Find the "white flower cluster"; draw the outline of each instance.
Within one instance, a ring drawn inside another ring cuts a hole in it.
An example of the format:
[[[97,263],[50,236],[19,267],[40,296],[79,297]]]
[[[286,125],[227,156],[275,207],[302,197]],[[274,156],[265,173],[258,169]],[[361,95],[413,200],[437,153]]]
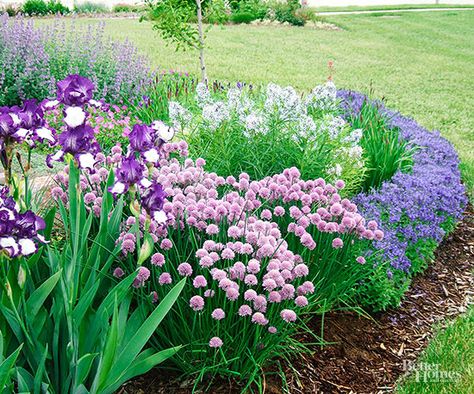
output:
[[[307,97],[306,96],[305,102],[306,106],[312,108],[319,108],[325,110],[333,110],[337,108],[337,89],[333,81],[327,81],[325,84],[315,87]]]
[[[192,121],[193,117],[192,113],[177,102],[171,101],[169,103],[169,117],[173,127],[177,130],[183,131],[190,122]]]

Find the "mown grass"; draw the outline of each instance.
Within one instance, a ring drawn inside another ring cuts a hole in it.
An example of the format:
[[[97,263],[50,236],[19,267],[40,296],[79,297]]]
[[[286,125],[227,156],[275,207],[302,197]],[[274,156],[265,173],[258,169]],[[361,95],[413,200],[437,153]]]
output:
[[[401,382],[396,392],[398,394],[469,394],[474,393],[474,307],[464,316],[460,317],[445,329],[439,331],[417,362],[417,371],[413,372]],[[448,378],[446,382],[441,381],[440,377]]]
[[[372,93],[373,97],[385,98],[389,106],[415,118],[418,122],[429,129],[439,129],[456,147],[462,160],[462,172],[472,194],[474,190],[474,117],[472,113],[474,100],[474,11],[442,11],[436,12],[402,13],[396,16],[353,15],[331,16],[329,20],[341,26],[342,31],[329,31],[307,28],[237,25],[212,27],[207,34],[207,63],[210,78],[232,81],[240,80],[255,83],[266,83],[270,81],[285,85],[290,84],[302,90],[306,90],[325,80],[328,75],[327,62],[333,60],[335,69],[334,80],[338,86]],[[167,46],[151,28],[151,23],[127,19],[107,19],[106,30],[111,36],[121,39],[127,38],[136,44],[141,51],[150,57],[153,66],[168,69],[177,69],[198,73],[198,59],[195,51],[175,52],[173,47]],[[78,19],[77,23],[101,23],[99,19]],[[42,20],[37,23],[49,23]]]
[[[320,12],[326,12],[349,11],[363,11],[396,10],[428,9],[460,8],[474,8],[474,5],[470,4],[404,4],[400,5],[383,5],[361,6],[328,6],[312,7],[315,11]]]

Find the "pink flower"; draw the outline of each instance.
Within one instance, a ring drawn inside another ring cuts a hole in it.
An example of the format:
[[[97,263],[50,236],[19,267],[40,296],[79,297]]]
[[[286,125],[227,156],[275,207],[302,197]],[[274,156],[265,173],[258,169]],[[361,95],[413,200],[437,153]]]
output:
[[[342,180],[337,180],[335,183],[336,188],[340,190],[344,188],[345,186],[345,182]]]
[[[117,278],[121,278],[125,273],[124,272],[120,267],[116,267],[118,268],[115,268],[113,272],[113,276]]]
[[[264,314],[260,312],[253,313],[251,321],[256,324],[260,325],[264,325],[268,324],[268,320],[265,318]]]
[[[225,318],[225,313],[221,308],[217,308],[212,312],[211,317],[216,320],[221,320]]]
[[[238,312],[238,313],[241,317],[248,316],[252,314],[252,310],[250,306],[245,304],[241,306],[240,305]]]
[[[168,250],[172,248],[173,246],[172,241],[168,239],[163,239],[160,245],[161,248],[165,250]]]
[[[280,303],[281,301],[281,296],[279,292],[275,291],[271,291],[268,296],[269,302],[274,303]]]
[[[281,311],[280,315],[283,320],[288,323],[296,321],[297,315],[296,317],[296,313],[294,311],[287,309],[285,309]]]
[[[357,263],[361,264],[365,264],[366,263],[366,259],[362,256],[358,256],[356,259]]]
[[[341,238],[338,237],[336,238],[332,241],[332,247],[335,248],[342,248],[344,244]]]
[[[193,271],[191,265],[188,263],[184,262],[179,265],[177,269],[180,275],[183,276],[191,276]]]
[[[204,307],[204,300],[201,296],[197,295],[196,295],[192,297],[191,298],[189,302],[190,307],[195,311],[199,311],[203,309]]]
[[[226,290],[226,296],[229,300],[234,301],[240,296],[239,292],[236,288],[232,287]]]
[[[160,253],[156,253],[151,256],[151,264],[157,266],[161,267],[164,265],[165,261],[165,260],[164,256]]]
[[[170,274],[171,273],[165,272],[159,276],[159,284],[162,285],[167,284],[171,284],[172,282],[172,278]]]
[[[277,328],[273,326],[271,326],[268,328],[268,332],[272,334],[278,333],[277,332]]]
[[[158,301],[158,295],[156,291],[152,291],[150,294],[151,299],[152,303],[157,303]]]
[[[199,288],[206,287],[207,285],[207,281],[205,277],[201,275],[199,275],[195,277],[193,281],[193,285],[195,288]]]
[[[247,271],[250,273],[255,274],[259,272],[260,270],[260,265],[259,261],[255,260],[256,259],[252,259],[248,262],[247,267]]]
[[[258,284],[258,281],[256,276],[252,274],[249,274],[245,276],[244,283],[250,286],[254,286]]]
[[[223,341],[218,337],[212,337],[209,342],[209,346],[212,348],[219,348],[223,345]]]
[[[299,307],[304,307],[308,305],[308,301],[306,297],[301,295],[301,296],[296,297],[295,302],[295,304]]]
[[[307,276],[309,272],[309,270],[306,264],[298,264],[298,265],[294,267],[294,271],[293,271],[296,277],[300,277]]]
[[[140,267],[137,274],[136,278],[134,279],[133,286],[137,288],[140,287],[144,286],[145,282],[149,279],[150,275],[150,271],[145,267]]]
[[[257,295],[256,291],[252,289],[249,289],[244,292],[244,299],[248,301],[254,301],[257,296]]]
[[[206,229],[206,233],[209,235],[214,235],[219,233],[219,229],[217,225],[213,224],[209,224]]]
[[[302,284],[302,285],[298,287],[298,294],[300,295],[304,295],[310,293],[310,294],[314,293],[315,288],[313,283],[309,281],[307,281]]]

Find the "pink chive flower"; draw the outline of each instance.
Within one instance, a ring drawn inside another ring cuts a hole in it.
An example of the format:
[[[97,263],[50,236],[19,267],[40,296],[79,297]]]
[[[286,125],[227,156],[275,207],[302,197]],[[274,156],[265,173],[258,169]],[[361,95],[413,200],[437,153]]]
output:
[[[134,279],[133,286],[136,288],[144,286],[145,282],[149,279],[150,275],[150,271],[145,267],[140,267],[137,274],[136,278]]]
[[[257,295],[256,291],[252,289],[249,289],[244,292],[244,299],[248,301],[252,301],[256,299]]]
[[[337,248],[342,248],[344,244],[342,239],[338,237],[336,238],[332,241],[332,244],[333,248],[339,249]]]
[[[204,307],[204,300],[201,296],[197,295],[196,295],[192,297],[191,298],[189,302],[190,307],[195,311],[199,311],[203,309]]]
[[[245,304],[241,306],[240,305],[238,312],[238,314],[242,317],[246,316],[250,316],[252,314],[252,310],[250,306]]]
[[[361,264],[365,264],[366,263],[366,259],[362,256],[358,256],[356,259],[357,263]]]
[[[161,248],[165,250],[168,250],[172,248],[173,246],[172,241],[168,239],[163,239],[160,245]]]
[[[261,325],[266,325],[268,322],[263,313],[259,312],[253,313],[251,321],[256,324]]]
[[[211,313],[211,317],[216,320],[221,320],[225,318],[225,312],[221,308],[217,308]]]
[[[182,276],[191,276],[193,272],[191,265],[188,263],[184,262],[179,265],[177,269],[179,274]]]
[[[113,272],[113,276],[117,278],[121,278],[125,273],[124,272],[120,267],[116,267],[118,268],[115,268]]]
[[[159,283],[160,285],[171,284],[172,282],[172,278],[170,274],[171,273],[165,272],[159,276]]]
[[[151,264],[156,266],[161,267],[163,266],[165,262],[165,258],[164,257],[161,253],[156,253],[151,256]]]
[[[337,180],[335,183],[336,188],[340,190],[344,188],[345,186],[345,182],[342,180]]]
[[[154,304],[158,302],[158,295],[156,291],[152,291],[150,294],[150,297],[153,304],[154,302]]]
[[[294,267],[294,273],[296,277],[302,277],[308,275],[309,271],[309,270],[306,264],[298,264],[298,265]]]
[[[193,282],[193,286],[196,288],[200,288],[205,287],[207,286],[207,282],[206,278],[202,275],[198,275],[194,278]]]
[[[295,298],[295,304],[299,307],[304,307],[308,305],[308,301],[306,297],[301,295]]]
[[[223,341],[218,337],[212,337],[209,342],[209,346],[212,348],[219,348],[223,345]]]
[[[272,334],[278,333],[277,332],[277,328],[273,326],[271,326],[268,328],[268,332]]]
[[[287,309],[285,309],[281,311],[280,315],[283,320],[288,323],[296,321],[297,316],[295,312],[291,310]]]

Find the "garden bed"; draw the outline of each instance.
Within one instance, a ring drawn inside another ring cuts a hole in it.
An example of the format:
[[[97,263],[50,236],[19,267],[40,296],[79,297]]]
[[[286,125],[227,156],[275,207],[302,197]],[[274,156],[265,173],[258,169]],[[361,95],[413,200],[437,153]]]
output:
[[[464,219],[454,233],[444,240],[436,252],[436,258],[425,273],[415,278],[400,308],[376,314],[370,317],[357,315],[356,313],[331,313],[325,317],[324,340],[330,343],[322,349],[318,346],[312,346],[313,353],[300,356],[293,363],[293,369],[287,366],[284,370],[290,393],[334,393],[355,392],[373,393],[381,391],[388,392],[393,390],[397,381],[404,373],[404,363],[416,360],[431,338],[434,327],[438,322],[446,323],[458,315],[466,311],[467,306],[474,301],[472,291],[474,287],[474,211],[471,205],[466,212]],[[126,394],[190,393],[193,382],[180,380],[179,376],[156,370],[125,385],[119,392]],[[208,387],[203,384],[201,392],[224,393],[239,393],[241,388],[233,382],[219,381]],[[268,393],[282,393],[280,378],[269,376],[266,389]],[[318,317],[311,321],[311,327],[316,331],[321,331],[321,322]],[[312,341],[302,337],[302,341]]]

